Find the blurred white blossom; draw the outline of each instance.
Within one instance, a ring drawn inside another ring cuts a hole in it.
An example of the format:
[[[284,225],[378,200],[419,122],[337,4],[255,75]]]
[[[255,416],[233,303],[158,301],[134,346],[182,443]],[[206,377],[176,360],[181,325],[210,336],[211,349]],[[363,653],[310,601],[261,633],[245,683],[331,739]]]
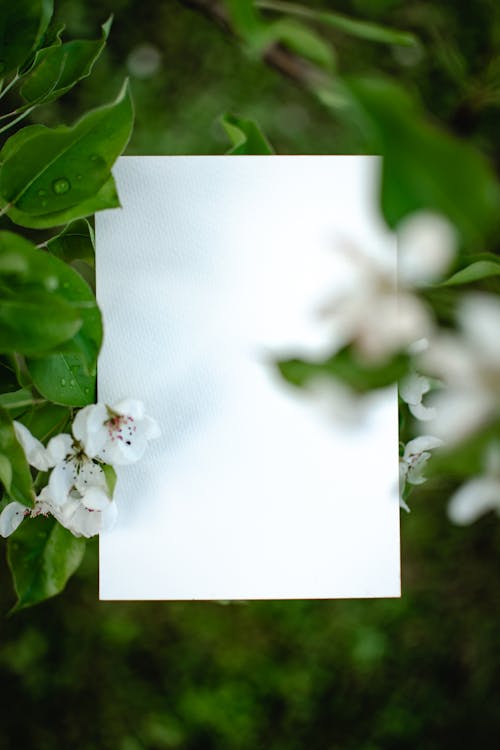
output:
[[[455,230],[444,218],[428,213],[420,213],[408,218],[402,223],[396,237],[398,266],[397,273],[393,247],[387,247],[378,256],[355,247],[338,247],[352,267],[352,283],[350,288],[336,295],[328,304],[324,305],[321,312],[331,323],[336,349],[351,343],[363,359],[374,361],[380,361],[408,347],[418,340],[429,336],[433,329],[433,319],[429,308],[412,290],[439,278],[449,264],[455,252]]]
[[[459,333],[440,332],[432,338],[428,349],[421,357],[420,366],[427,372],[440,378],[447,387],[432,395],[431,405],[437,411],[430,428],[432,432],[450,443],[462,440],[500,412],[500,301],[497,297],[484,293],[469,293],[460,300],[457,316]]]
[[[451,498],[448,507],[448,514],[453,523],[460,525],[464,525],[474,522],[482,515],[494,509],[500,516],[500,443],[490,445],[486,457],[485,474],[475,477],[464,483],[454,494]]]

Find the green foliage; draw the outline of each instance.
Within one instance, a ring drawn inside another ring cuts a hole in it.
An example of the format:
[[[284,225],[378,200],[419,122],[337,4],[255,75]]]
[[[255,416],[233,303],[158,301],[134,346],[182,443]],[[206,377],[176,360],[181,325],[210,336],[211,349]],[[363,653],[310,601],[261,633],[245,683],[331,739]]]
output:
[[[219,121],[232,143],[232,148],[226,153],[234,155],[269,155],[274,153],[273,149],[265,136],[255,121],[240,118],[228,113],[220,117]]]
[[[34,501],[34,494],[30,470],[23,449],[17,440],[11,420],[6,411],[0,407],[0,480],[11,500],[19,502],[27,506],[32,506]]]
[[[12,573],[17,599],[14,611],[30,606],[55,595],[63,590],[68,580],[81,563],[85,550],[85,540],[75,537],[52,518],[26,519],[8,543],[8,562]]]
[[[492,255],[490,259],[482,259],[473,262],[458,271],[441,284],[441,286],[451,286],[474,283],[474,282],[500,275],[500,258]]]
[[[131,133],[134,113],[127,81],[113,102],[88,112],[72,126],[48,127],[39,123],[18,129],[4,142],[0,152],[0,216],[12,223],[35,230],[63,227],[53,236],[43,235],[37,246],[13,231],[0,231],[0,480],[8,497],[31,507],[48,475],[40,472],[33,483],[31,470],[13,429],[12,418],[20,420],[43,444],[67,427],[73,416],[72,408],[94,402],[96,393],[96,363],[102,340],[102,323],[94,292],[94,241],[92,225],[86,218],[96,211],[120,206],[111,168],[127,145]],[[103,24],[101,39],[61,41],[64,26],[55,21],[49,28],[53,7],[49,0],[17,0],[11,3],[1,2],[0,25],[0,78],[0,101],[17,90],[22,100],[17,108],[0,115],[0,134],[11,130],[40,106],[54,102],[90,75],[107,42],[112,18]],[[85,545],[53,519],[36,518],[22,523],[9,543],[9,561],[18,598],[16,609],[27,607],[60,592],[80,563]],[[108,469],[107,476],[110,488],[117,479]]]
[[[337,379],[351,386],[355,391],[362,392],[384,387],[396,382],[408,372],[409,358],[405,355],[399,355],[380,363],[374,364],[361,361],[351,347],[346,347],[328,359],[323,362],[309,362],[298,359],[285,360],[278,363],[278,367],[282,376],[292,384],[302,387],[318,376],[326,376]]]
[[[53,45],[42,49],[37,52],[32,66],[20,90],[20,94],[27,103],[47,103],[56,99],[64,94],[81,80],[89,76],[95,63],[104,49],[110,28],[110,21],[102,26],[102,39],[95,41],[78,40],[62,44],[58,36]]]
[[[7,212],[16,223],[26,226],[55,226],[67,220],[68,212],[76,207],[79,217],[81,204],[92,199],[110,179],[110,168],[129,140],[133,118],[133,107],[128,85],[125,84],[114,103],[88,113],[73,127],[60,126],[53,130],[27,129],[22,144],[18,141],[13,145],[7,142],[6,151],[0,155],[2,166],[0,173],[0,193],[6,205]]]
[[[52,0],[17,0],[13,2],[2,0],[0,7],[0,75],[3,76],[21,66],[44,33],[50,21],[52,15],[53,5]]]
[[[391,81],[380,78],[376,79],[352,78],[346,82],[355,108],[354,117],[366,134],[371,147],[384,156],[381,192],[381,208],[389,226],[394,227],[407,215],[420,209],[433,209],[449,217],[461,231],[466,242],[477,248],[490,236],[494,228],[498,228],[498,214],[500,207],[500,188],[493,170],[485,159],[476,149],[442,130],[427,120],[416,101],[398,85]]]

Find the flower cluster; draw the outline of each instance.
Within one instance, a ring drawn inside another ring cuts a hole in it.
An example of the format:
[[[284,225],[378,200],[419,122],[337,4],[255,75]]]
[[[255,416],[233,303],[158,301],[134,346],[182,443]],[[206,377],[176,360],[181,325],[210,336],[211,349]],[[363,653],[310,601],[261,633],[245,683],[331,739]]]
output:
[[[47,484],[37,496],[33,508],[29,508],[16,501],[6,506],[0,515],[0,534],[5,537],[13,533],[26,516],[52,515],[76,536],[91,537],[112,527],[116,519],[117,511],[113,496],[115,477],[113,466],[129,464],[138,461],[144,454],[148,441],[159,436],[160,432],[156,421],[144,413],[144,406],[139,400],[126,399],[110,407],[101,403],[87,406],[78,412],[73,422],[71,434],[60,434],[52,438],[45,448],[19,421],[14,423],[17,438],[23,448],[30,465],[42,472],[50,472]]]

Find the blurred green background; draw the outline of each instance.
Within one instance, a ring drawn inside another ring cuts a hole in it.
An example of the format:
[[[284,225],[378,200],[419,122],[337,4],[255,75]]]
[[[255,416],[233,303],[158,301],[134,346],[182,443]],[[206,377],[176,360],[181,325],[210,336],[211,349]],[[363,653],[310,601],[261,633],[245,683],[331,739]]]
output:
[[[494,747],[500,742],[500,598],[498,592],[500,525],[491,514],[467,529],[452,527],[444,511],[450,487],[440,479],[431,481],[409,500],[413,513],[402,517],[403,598],[399,600],[225,604],[189,603],[98,603],[97,541],[90,542],[84,564],[61,597],[1,621],[0,662],[3,696],[0,748],[146,750],[177,748],[184,750],[383,750]],[[131,77],[137,113],[136,127],[128,153],[223,153],[227,142],[215,119],[225,110],[257,119],[279,153],[346,153],[363,151],[359,133],[341,123],[306,92],[260,62],[249,60],[238,46],[208,20],[173,0],[62,1],[57,6],[57,16],[67,24],[67,37],[97,37],[99,26],[112,11],[116,19],[106,52],[92,76],[56,104],[40,110],[36,118],[50,125],[73,120],[87,109],[113,98],[125,74]],[[335,46],[341,72],[386,72],[420,95],[433,116],[478,146],[500,164],[495,138],[498,119],[500,8],[493,0],[430,3],[389,0],[348,0],[310,3],[414,31],[424,41],[421,53],[363,42],[330,31],[325,35]],[[2,561],[1,611],[6,612],[14,600],[8,572]]]

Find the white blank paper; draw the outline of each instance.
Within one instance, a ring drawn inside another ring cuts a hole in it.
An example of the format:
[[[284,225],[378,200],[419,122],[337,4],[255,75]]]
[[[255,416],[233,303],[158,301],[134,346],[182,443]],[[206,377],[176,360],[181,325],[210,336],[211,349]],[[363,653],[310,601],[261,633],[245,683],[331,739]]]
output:
[[[340,237],[367,248],[390,242],[377,214],[375,198],[379,163],[375,157],[123,157],[114,170],[123,208],[96,215],[97,293],[105,324],[105,339],[98,370],[98,399],[110,404],[126,397],[140,398],[163,431],[139,464],[119,468],[116,498],[119,509],[118,525],[100,539],[100,595],[102,599],[264,599],[399,596],[399,511],[397,497],[397,400],[393,389],[377,397],[362,423],[346,424],[320,412],[310,397],[282,381],[272,362],[281,357],[299,356],[320,359],[331,350],[331,332],[317,311],[341,281],[342,269],[335,249]]]

